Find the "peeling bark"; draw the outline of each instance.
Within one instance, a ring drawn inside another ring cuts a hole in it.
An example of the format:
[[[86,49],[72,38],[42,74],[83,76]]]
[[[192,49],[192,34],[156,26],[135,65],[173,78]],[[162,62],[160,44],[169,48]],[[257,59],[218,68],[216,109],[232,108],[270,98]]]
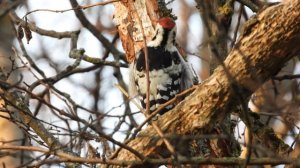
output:
[[[114,19],[117,24],[120,37],[122,42],[123,48],[126,54],[127,60],[130,64],[135,58],[135,53],[141,49],[144,45],[143,40],[149,41],[153,37],[154,33],[154,26],[156,21],[158,17],[158,6],[156,1],[152,0],[144,0],[132,1],[122,1],[114,3],[116,13],[115,11]],[[141,24],[139,24],[140,22],[141,20]]]
[[[296,0],[287,0],[280,4],[268,8],[250,20],[252,23],[245,27],[243,32],[235,47],[229,54],[227,58],[224,62],[224,67],[220,66],[214,71],[213,75],[201,84],[195,87],[195,91],[175,108],[158,119],[157,124],[166,135],[187,135],[196,130],[204,133],[210,131],[216,124],[221,123],[224,118],[241,102],[239,93],[246,99],[267,80],[281,69],[287,61],[300,51],[300,1]],[[161,157],[161,152],[166,150],[162,140],[157,138],[157,132],[150,126],[140,133],[138,137],[131,141],[128,145],[145,156],[155,158]],[[122,149],[116,159],[121,160],[137,160],[136,156],[126,150]]]

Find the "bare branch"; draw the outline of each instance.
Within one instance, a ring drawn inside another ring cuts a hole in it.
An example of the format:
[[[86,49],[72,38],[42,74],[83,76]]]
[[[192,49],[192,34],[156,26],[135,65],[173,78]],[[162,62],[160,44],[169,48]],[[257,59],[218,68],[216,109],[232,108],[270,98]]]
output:
[[[82,25],[88,29],[103,45],[106,49],[108,49],[111,53],[117,57],[124,57],[124,54],[123,54],[114,47],[108,40],[108,39],[103,36],[96,28],[96,27],[89,22],[82,11],[83,10],[77,9],[74,10],[76,16],[77,16]],[[77,8],[79,5],[77,1],[75,0],[70,0],[70,2],[73,8]]]
[[[19,25],[25,26],[25,25],[29,27],[31,31],[35,32],[41,35],[47,36],[60,39],[65,38],[71,38],[72,34],[79,34],[79,31],[72,31],[58,32],[51,30],[47,30],[40,28],[34,24],[27,22],[18,17],[15,12],[10,12],[10,17],[14,23],[15,22],[17,25],[21,26]]]
[[[44,148],[29,146],[12,146],[7,145],[3,146],[0,146],[0,149],[5,150],[5,149],[16,150],[23,150],[40,152],[46,154],[50,154],[59,157],[61,159],[54,159],[56,160],[51,159],[53,163],[68,162],[77,163],[97,163],[114,165],[121,166],[127,166],[131,165],[136,166],[141,166],[146,162],[153,165],[160,164],[172,164],[172,160],[168,159],[148,159],[144,161],[135,160],[131,161],[118,160],[112,161],[95,158],[84,158],[76,156],[68,155],[70,154],[59,152],[61,151],[54,152]],[[183,157],[179,157],[177,161],[181,164],[203,164],[228,165],[242,165],[245,159],[225,157],[227,158],[211,158],[195,157],[189,158]],[[255,159],[251,159],[248,165],[264,165],[266,164],[275,166],[281,164],[292,164],[297,167],[299,163],[298,159],[280,158],[259,158]],[[46,160],[45,160],[44,163],[52,163]]]

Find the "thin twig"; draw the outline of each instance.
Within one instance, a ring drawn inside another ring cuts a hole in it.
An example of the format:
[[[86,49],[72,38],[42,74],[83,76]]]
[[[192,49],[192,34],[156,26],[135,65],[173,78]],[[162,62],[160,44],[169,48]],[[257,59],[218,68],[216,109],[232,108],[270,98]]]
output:
[[[94,3],[96,4],[84,5],[79,5],[76,7],[71,8],[67,9],[59,10],[43,9],[39,9],[33,10],[28,12],[22,17],[23,19],[29,15],[36,12],[47,12],[62,13],[74,10],[82,9],[83,10],[97,6],[102,6],[112,3],[120,1],[121,0],[109,0],[109,1]]]
[[[78,35],[80,31],[67,31],[61,32],[50,30],[43,29],[37,26],[36,25],[29,22],[27,22],[23,20],[19,17],[17,15],[14,11],[11,11],[9,17],[10,15],[11,20],[15,23],[20,26],[28,26],[28,28],[32,31],[37,33],[41,35],[47,36],[60,39],[65,38],[69,38],[73,35],[71,34],[76,34]]]
[[[177,157],[174,147],[171,144],[166,138],[164,134],[160,128],[154,122],[150,122],[150,124],[156,131],[161,138],[162,138],[168,149],[175,158]],[[119,85],[116,84],[116,85],[120,90],[123,94],[127,96],[130,101],[131,99],[133,103],[143,112],[147,119],[147,121],[148,121],[156,115],[152,114],[148,115],[150,114],[145,113],[145,111],[134,99],[130,98],[129,94]],[[157,113],[164,108],[162,107],[155,111],[155,113]],[[170,102],[174,101],[178,98],[175,97],[174,98],[170,100]],[[166,106],[168,105],[168,102],[162,105]],[[141,126],[137,127],[140,129],[141,129]],[[187,92],[190,91],[189,89]],[[183,93],[186,94],[186,92]]]
[[[174,163],[174,161],[172,158],[154,159],[146,158],[148,159],[143,161],[137,160],[126,161],[124,160],[108,160],[97,158],[86,158],[75,156],[65,153],[59,151],[55,151],[43,148],[31,146],[20,146],[4,145],[0,147],[1,150],[22,150],[40,152],[46,154],[48,154],[59,157],[59,159],[55,159],[51,158],[50,160],[46,160],[43,162],[44,164],[51,163],[60,163],[64,162],[81,163],[97,163],[113,165],[124,166],[137,166],[145,164],[145,162],[150,164],[157,165],[165,165],[169,164],[170,165]],[[235,165],[241,165],[245,160],[240,158],[234,157],[212,158],[203,158],[202,156],[198,157],[183,157],[179,156],[177,161],[181,164],[198,164],[205,165],[209,164],[220,165],[226,165],[230,166]],[[283,164],[294,164],[296,167],[299,166],[299,159],[297,158],[291,159],[293,158],[274,158],[264,157],[262,158],[256,158],[250,160],[249,165],[274,165],[272,166]]]
[[[252,10],[254,12],[258,12],[259,8],[260,7],[256,5],[256,4],[249,0],[238,0],[240,3],[246,6]]]
[[[300,78],[300,74],[297,74],[293,75],[285,75],[272,77],[273,80],[279,80],[280,81],[285,80],[296,79]]]
[[[106,37],[102,35],[102,33],[98,31],[96,27],[92,24],[90,22],[85,16],[82,10],[78,9],[76,9],[79,5],[77,1],[75,0],[69,0],[73,8],[75,8],[74,13],[75,11],[75,14],[83,26],[89,30],[103,45],[106,49],[110,51],[111,53],[117,57],[124,57],[124,54],[117,50],[118,49],[113,46]]]
[[[244,5],[242,4],[240,4],[238,17],[236,26],[234,31],[234,35],[230,46],[231,46],[232,49],[235,43],[237,38],[238,32],[240,26],[241,18],[243,11],[243,9]]]

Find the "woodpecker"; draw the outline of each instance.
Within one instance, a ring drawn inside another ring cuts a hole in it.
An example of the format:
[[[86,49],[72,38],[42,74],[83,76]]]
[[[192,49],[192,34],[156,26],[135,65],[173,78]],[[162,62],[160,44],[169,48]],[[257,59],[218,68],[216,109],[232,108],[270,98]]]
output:
[[[155,29],[156,33],[152,40],[147,43],[149,71],[150,91],[149,99],[150,107],[150,112],[155,111],[160,105],[165,103],[175,97],[175,95],[186,89],[190,88],[193,84],[197,82],[197,78],[191,66],[181,56],[176,47],[176,23],[169,17],[164,17],[159,19]],[[137,54],[134,62],[130,66],[130,75],[129,92],[132,97],[139,96],[140,101],[143,108],[146,109],[147,99],[146,100],[147,86],[145,56],[143,49],[141,49]],[[161,115],[173,108],[176,104],[172,103],[167,106],[158,113]]]

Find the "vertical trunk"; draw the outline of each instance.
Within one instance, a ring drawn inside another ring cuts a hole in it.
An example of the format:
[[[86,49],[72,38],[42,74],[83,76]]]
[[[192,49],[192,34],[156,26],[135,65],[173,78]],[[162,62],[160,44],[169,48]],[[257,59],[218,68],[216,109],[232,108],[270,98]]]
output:
[[[12,25],[7,17],[3,17],[0,21],[1,25],[0,30],[0,38],[1,36],[0,45],[0,67],[7,73],[9,73],[11,69],[12,63],[11,59],[14,59],[14,54],[11,47],[12,45],[12,41],[14,37],[12,30],[13,30]],[[13,122],[9,121],[10,115],[16,115],[14,114],[9,114],[6,112],[0,112],[0,129],[1,127],[0,136],[0,145],[20,145],[24,144],[24,135],[21,129],[16,125]],[[19,152],[7,150],[5,151],[0,151],[0,167],[16,167],[21,165],[24,158],[23,152]],[[13,73],[9,78],[12,83],[16,81],[16,73]],[[2,108],[4,104],[3,100],[0,100],[0,108]]]

